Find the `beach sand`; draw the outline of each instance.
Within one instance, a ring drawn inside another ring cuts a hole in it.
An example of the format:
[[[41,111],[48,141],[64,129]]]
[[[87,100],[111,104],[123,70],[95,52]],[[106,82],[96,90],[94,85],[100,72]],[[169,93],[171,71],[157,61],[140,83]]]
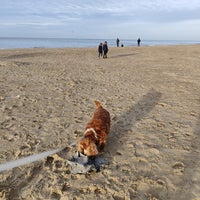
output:
[[[65,147],[77,141],[82,137],[86,123],[91,117],[95,107],[93,102],[96,98],[111,113],[112,125],[103,157],[111,163],[103,167],[99,173],[82,174],[72,174],[66,161],[69,155],[54,154],[50,157],[39,160],[35,162],[0,173],[0,200],[42,200],[46,199],[59,200],[105,199],[110,200],[200,200],[200,58],[200,45],[184,45],[176,46],[135,47],[109,48],[108,59],[98,59],[97,48],[79,49],[68,48],[64,49],[26,49],[0,50],[0,164],[50,150]],[[76,152],[72,147],[70,155]]]

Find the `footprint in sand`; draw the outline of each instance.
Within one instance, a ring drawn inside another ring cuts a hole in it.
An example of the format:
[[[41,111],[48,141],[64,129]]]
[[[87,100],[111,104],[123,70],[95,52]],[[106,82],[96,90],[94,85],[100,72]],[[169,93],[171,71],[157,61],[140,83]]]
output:
[[[172,167],[174,171],[174,173],[178,175],[182,175],[184,171],[185,167],[184,163],[180,162],[176,162]]]
[[[61,172],[65,171],[66,174],[69,174],[70,172],[70,171],[67,164],[66,165],[66,161],[58,156],[59,155],[54,154],[56,155],[50,156],[48,156],[45,163],[45,166],[50,168],[51,171],[57,172]]]

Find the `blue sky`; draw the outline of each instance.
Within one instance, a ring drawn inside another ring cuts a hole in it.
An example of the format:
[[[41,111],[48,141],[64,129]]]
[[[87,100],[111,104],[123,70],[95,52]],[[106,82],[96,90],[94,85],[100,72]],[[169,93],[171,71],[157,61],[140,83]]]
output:
[[[177,39],[200,40],[200,0],[55,0],[0,0],[0,37],[44,37],[67,38],[105,38],[109,39],[119,37],[125,39],[133,39],[140,37],[143,39]]]

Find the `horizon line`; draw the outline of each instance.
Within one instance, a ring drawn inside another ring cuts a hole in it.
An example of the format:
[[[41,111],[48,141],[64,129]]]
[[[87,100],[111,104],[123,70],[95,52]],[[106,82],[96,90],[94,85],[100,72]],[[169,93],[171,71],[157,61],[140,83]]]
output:
[[[85,40],[116,40],[116,38],[86,38],[70,37],[30,37],[14,36],[0,36],[0,39],[68,39]],[[144,41],[200,41],[200,39],[141,39]],[[132,39],[128,38],[120,38],[120,40],[134,40],[134,41],[138,39],[136,38]]]

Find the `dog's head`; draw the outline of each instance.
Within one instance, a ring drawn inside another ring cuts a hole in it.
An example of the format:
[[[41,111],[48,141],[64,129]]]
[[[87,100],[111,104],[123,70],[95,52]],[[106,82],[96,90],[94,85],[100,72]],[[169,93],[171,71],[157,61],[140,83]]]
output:
[[[83,154],[87,156],[94,156],[98,155],[99,152],[98,151],[97,146],[94,140],[91,140],[91,138],[87,137],[83,138],[78,144],[78,152]]]

